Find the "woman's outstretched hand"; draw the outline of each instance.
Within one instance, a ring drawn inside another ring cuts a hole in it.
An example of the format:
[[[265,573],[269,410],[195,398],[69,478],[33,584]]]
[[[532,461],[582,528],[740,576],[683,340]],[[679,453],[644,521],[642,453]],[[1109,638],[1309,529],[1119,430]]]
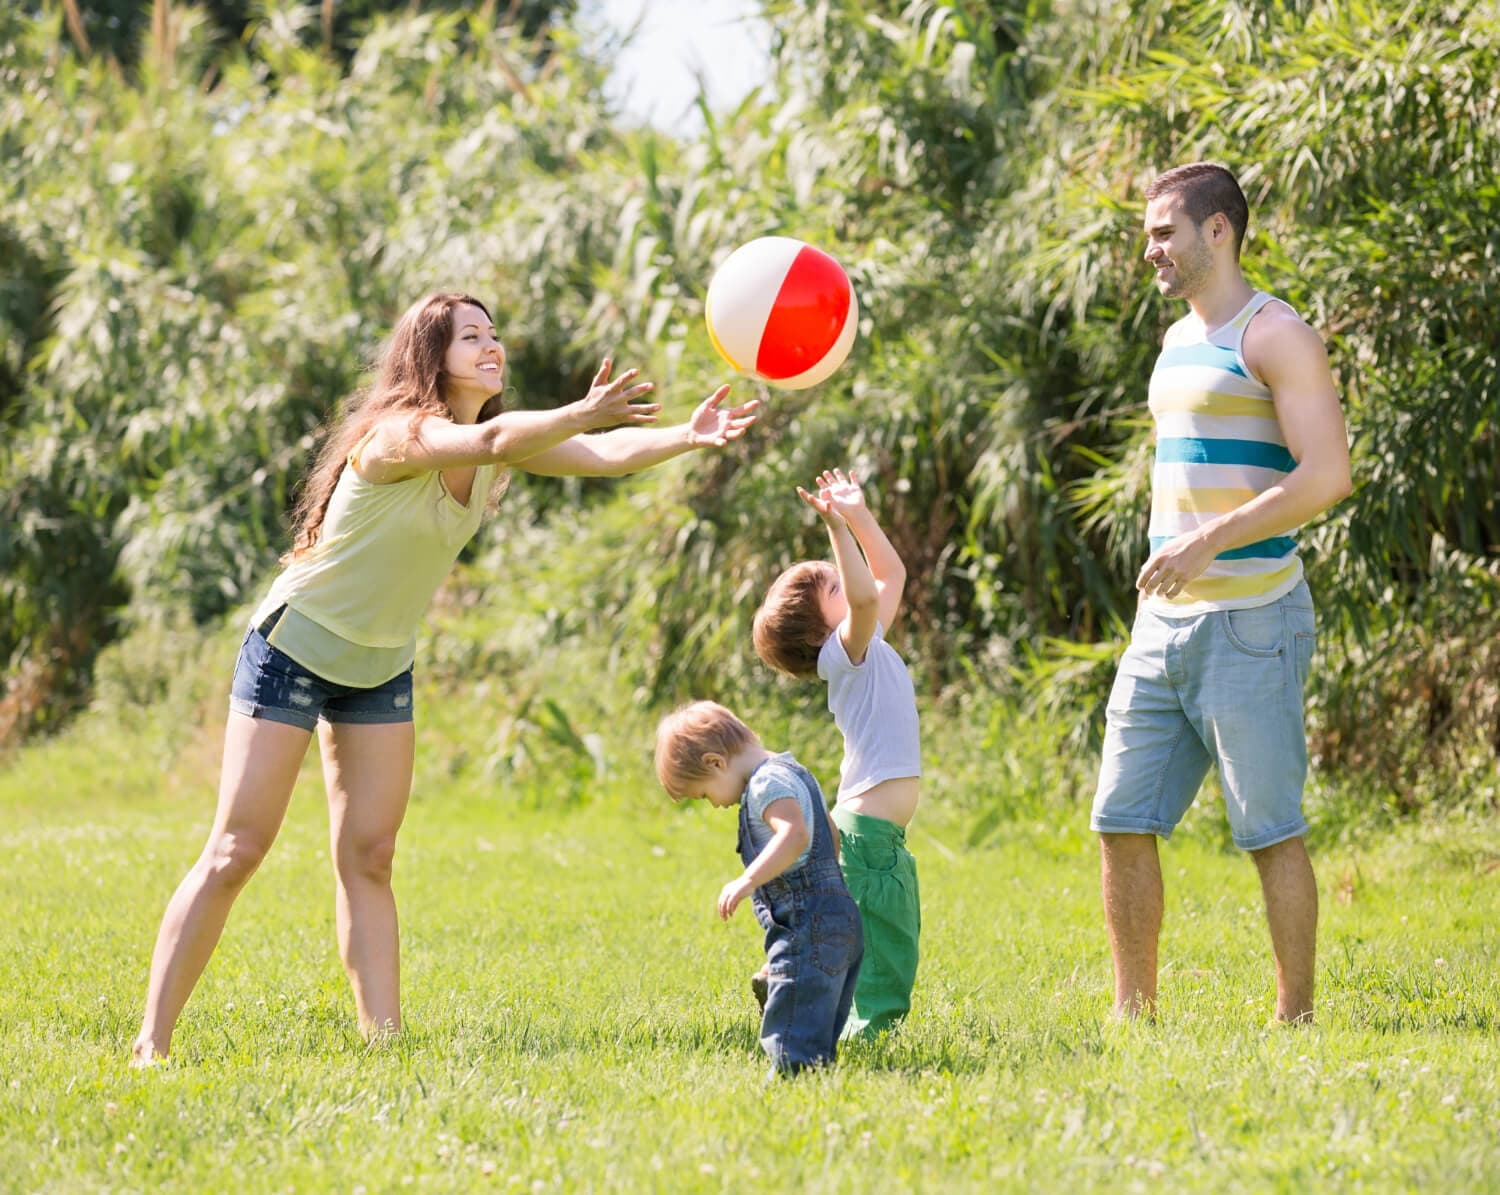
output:
[[[727,409],[721,405],[728,395],[730,387],[723,384],[696,409],[689,422],[690,442],[694,447],[705,446],[721,447],[743,436],[746,430],[758,419],[760,403],[756,398],[742,405]]]
[[[589,392],[580,402],[592,429],[613,427],[625,424],[641,425],[654,423],[661,408],[660,403],[641,403],[634,401],[653,391],[654,385],[648,382],[631,384],[639,375],[639,369],[628,369],[611,383],[612,360],[605,358],[594,378]]]

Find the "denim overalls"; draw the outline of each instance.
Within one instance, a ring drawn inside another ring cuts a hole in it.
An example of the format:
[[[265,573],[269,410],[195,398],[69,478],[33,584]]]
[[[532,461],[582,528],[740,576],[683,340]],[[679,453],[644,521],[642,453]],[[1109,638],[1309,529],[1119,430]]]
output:
[[[792,770],[815,798],[811,849],[801,866],[755,889],[751,900],[756,918],[766,932],[765,941],[769,978],[760,1041],[778,1072],[794,1073],[806,1066],[833,1062],[837,1041],[849,1015],[863,952],[863,933],[858,909],[850,896],[839,867],[835,841],[829,827],[822,793],[815,778],[791,757],[783,755],[773,761]],[[741,800],[737,851],[747,868],[757,855],[751,841],[748,802]]]

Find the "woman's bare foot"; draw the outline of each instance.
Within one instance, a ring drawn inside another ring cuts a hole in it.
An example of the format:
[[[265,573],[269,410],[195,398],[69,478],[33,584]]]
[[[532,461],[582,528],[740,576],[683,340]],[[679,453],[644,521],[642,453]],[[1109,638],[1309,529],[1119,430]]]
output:
[[[132,1069],[142,1069],[166,1063],[166,1055],[157,1051],[153,1042],[145,1039],[137,1039],[132,1045],[130,1065]]]

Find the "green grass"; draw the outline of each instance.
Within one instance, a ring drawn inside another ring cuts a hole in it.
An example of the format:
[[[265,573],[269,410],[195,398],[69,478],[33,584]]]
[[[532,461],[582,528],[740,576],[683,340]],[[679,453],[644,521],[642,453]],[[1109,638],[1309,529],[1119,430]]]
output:
[[[566,701],[548,688],[559,714],[519,718],[520,693],[426,684],[417,787],[398,855],[407,1033],[380,1050],[360,1042],[335,948],[324,808],[314,752],[278,845],[237,906],[224,940],[178,1029],[172,1063],[141,1074],[126,1068],[158,916],[208,827],[221,697],[171,690],[150,709],[88,715],[61,737],[11,757],[0,772],[0,1189],[21,1191],[778,1190],[1500,1190],[1500,821],[1476,815],[1314,839],[1322,896],[1318,1025],[1297,1030],[1271,1025],[1272,974],[1254,866],[1228,849],[1208,793],[1163,857],[1168,889],[1160,1024],[1120,1026],[1107,1021],[1109,967],[1085,807],[1032,793],[1003,818],[986,817],[964,795],[1001,749],[981,735],[944,742],[912,841],[923,881],[924,956],[914,1017],[895,1038],[846,1048],[835,1071],[768,1087],[746,979],[760,961],[758,933],[744,911],[725,927],[711,913],[720,884],[735,872],[733,813],[673,808],[650,784],[641,737],[649,716],[622,714],[594,761],[559,728],[557,716],[582,730],[609,712],[601,694]],[[1000,773],[1018,785],[1033,768],[1010,753]],[[234,647],[212,640],[214,675]]]

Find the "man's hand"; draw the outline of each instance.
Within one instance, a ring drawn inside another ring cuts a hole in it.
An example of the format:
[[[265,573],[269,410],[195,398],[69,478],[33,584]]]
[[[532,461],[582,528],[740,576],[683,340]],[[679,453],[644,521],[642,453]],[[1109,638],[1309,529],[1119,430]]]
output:
[[[1141,569],[1135,587],[1145,596],[1158,596],[1169,599],[1178,596],[1189,583],[1201,575],[1217,555],[1214,545],[1199,532],[1190,532],[1175,538],[1153,553]]]

